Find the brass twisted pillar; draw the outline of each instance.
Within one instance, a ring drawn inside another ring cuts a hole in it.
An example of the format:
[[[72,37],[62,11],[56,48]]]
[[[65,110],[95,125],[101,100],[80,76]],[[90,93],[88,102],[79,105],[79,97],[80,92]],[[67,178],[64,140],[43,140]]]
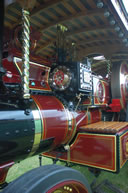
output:
[[[24,9],[22,9],[22,26],[23,30],[22,35],[22,87],[23,97],[24,99],[28,99],[30,98],[29,87],[29,56],[30,40],[30,22],[29,11],[28,11]]]

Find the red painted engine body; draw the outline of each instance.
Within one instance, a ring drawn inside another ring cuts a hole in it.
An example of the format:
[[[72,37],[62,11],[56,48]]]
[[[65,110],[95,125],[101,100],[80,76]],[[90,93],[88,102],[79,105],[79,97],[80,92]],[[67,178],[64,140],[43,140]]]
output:
[[[128,152],[127,148],[128,140],[128,126],[126,125],[122,128],[113,133],[109,130],[105,130],[104,127],[102,131],[98,131],[98,127],[93,130],[82,129],[87,125],[92,125],[99,122],[103,120],[103,111],[110,111],[117,112],[118,107],[113,110],[113,106],[110,102],[110,88],[108,82],[99,78],[95,76],[93,78],[93,95],[90,97],[84,99],[81,105],[86,110],[69,110],[63,101],[57,96],[53,94],[48,82],[50,69],[50,63],[40,60],[40,64],[34,62],[30,62],[30,82],[29,87],[31,91],[31,97],[33,101],[31,108],[32,113],[32,117],[34,124],[34,130],[33,143],[30,151],[27,156],[30,156],[39,152],[38,149],[40,149],[40,152],[44,152],[43,155],[54,159],[57,158],[64,161],[102,169],[107,170],[114,172],[118,172],[128,158]],[[21,77],[22,73],[21,66],[21,59],[18,57],[14,57],[12,56],[7,58],[3,59],[3,65],[6,70],[6,74],[3,78],[3,80],[6,85],[21,84]],[[41,146],[42,142],[48,142],[50,139],[51,141],[47,149],[47,150],[42,148],[45,146]],[[3,163],[1,167],[6,168],[6,164]],[[16,162],[15,158],[12,160]]]

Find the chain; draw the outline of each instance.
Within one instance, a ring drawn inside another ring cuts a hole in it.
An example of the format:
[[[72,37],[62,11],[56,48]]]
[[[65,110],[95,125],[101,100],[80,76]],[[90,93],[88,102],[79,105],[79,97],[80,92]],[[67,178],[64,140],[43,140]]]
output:
[[[30,22],[29,11],[23,9],[22,12],[22,26],[23,30],[22,37],[22,85],[23,97],[24,99],[28,99],[30,98],[29,89],[29,56],[30,40]]]

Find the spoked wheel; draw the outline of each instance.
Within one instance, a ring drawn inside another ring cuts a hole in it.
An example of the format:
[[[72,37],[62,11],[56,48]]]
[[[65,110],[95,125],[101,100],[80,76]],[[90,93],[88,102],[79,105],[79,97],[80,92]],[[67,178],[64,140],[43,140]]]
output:
[[[2,192],[3,193],[92,193],[92,192],[88,183],[84,176],[79,172],[73,169],[57,165],[46,165],[48,166],[43,166],[32,170],[26,173],[17,179],[13,182],[8,185]]]

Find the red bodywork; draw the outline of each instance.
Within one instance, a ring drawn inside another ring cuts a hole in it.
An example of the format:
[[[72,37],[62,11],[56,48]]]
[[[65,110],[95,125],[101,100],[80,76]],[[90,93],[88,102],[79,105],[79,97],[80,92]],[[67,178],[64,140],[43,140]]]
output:
[[[93,90],[94,94],[92,97],[84,99],[83,106],[87,105],[88,106],[87,110],[69,111],[65,104],[55,96],[50,95],[52,92],[48,82],[50,67],[50,63],[43,61],[39,64],[34,62],[30,62],[30,82],[29,86],[31,91],[36,92],[36,94],[32,94],[31,98],[32,97],[36,105],[40,115],[40,119],[42,123],[42,127],[41,140],[45,140],[50,138],[54,138],[53,144],[47,153],[43,153],[43,155],[52,158],[58,158],[65,161],[88,166],[116,172],[121,168],[128,158],[128,136],[127,127],[119,132],[113,134],[104,132],[102,133],[94,131],[94,132],[91,131],[81,130],[81,127],[90,124],[101,121],[102,119],[102,109],[106,110],[110,110],[112,112],[117,112],[121,110],[118,100],[112,100],[112,104],[109,104],[110,99],[109,88],[109,84],[105,80],[101,80],[95,76],[94,86]],[[3,63],[4,67],[7,71],[3,79],[6,84],[20,84],[21,82],[22,71],[21,68],[21,59],[17,57],[9,57],[5,59],[4,58]],[[63,145],[65,151],[58,156],[58,151],[55,149]],[[43,92],[43,94],[38,94],[38,92]],[[5,173],[5,169],[1,172]],[[2,181],[3,179],[2,175],[1,175]]]

